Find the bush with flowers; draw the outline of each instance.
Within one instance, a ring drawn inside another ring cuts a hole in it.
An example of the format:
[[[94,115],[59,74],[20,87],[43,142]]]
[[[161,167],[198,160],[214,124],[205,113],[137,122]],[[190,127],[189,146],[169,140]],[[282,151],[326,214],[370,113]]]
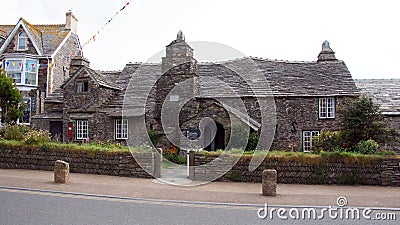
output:
[[[30,145],[35,144],[41,144],[47,142],[49,142],[51,139],[50,135],[46,132],[42,130],[29,130],[25,136],[23,140],[23,142]]]

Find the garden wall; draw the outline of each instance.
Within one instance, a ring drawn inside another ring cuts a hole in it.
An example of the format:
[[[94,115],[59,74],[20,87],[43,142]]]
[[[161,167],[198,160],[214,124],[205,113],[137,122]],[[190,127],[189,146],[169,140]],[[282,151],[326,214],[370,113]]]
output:
[[[153,178],[143,168],[147,169],[152,174],[159,177],[161,173],[161,162],[159,154],[151,153],[135,153],[134,156],[129,152],[107,151],[99,151],[69,150],[62,149],[62,150],[53,149],[45,150],[39,148],[37,149],[33,149],[21,147],[16,148],[6,147],[2,146],[0,150],[0,168],[5,169],[23,169],[42,170],[53,171],[55,160],[62,160],[70,164],[70,172],[77,173],[97,174],[119,176],[142,178]],[[140,162],[141,166],[140,166],[136,160]]]
[[[266,169],[276,169],[278,173],[278,183],[297,184],[358,184],[371,185],[394,186],[400,186],[400,158],[393,156],[346,156],[334,155],[326,156],[314,155],[298,157],[293,157],[289,156],[283,157],[278,157],[270,156],[266,157],[261,165],[254,171],[249,171],[250,156],[241,156],[237,164],[228,172],[224,174],[223,167],[231,165],[234,159],[228,155],[216,159],[218,155],[198,153],[194,154],[188,154],[192,157],[189,160],[193,166],[191,168],[191,179],[198,180],[212,180],[213,176],[223,175],[216,180],[221,181],[260,182],[262,178],[262,171]]]

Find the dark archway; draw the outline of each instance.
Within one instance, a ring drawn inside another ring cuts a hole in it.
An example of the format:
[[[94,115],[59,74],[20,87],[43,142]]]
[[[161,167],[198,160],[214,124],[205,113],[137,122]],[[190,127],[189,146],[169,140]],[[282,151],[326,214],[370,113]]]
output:
[[[209,145],[205,147],[205,150],[210,151],[214,151],[220,149],[225,149],[225,131],[222,125],[217,122],[216,121],[217,130],[215,138],[212,141]],[[205,139],[204,139],[207,144],[211,138],[211,131],[209,127],[206,127],[205,130]]]

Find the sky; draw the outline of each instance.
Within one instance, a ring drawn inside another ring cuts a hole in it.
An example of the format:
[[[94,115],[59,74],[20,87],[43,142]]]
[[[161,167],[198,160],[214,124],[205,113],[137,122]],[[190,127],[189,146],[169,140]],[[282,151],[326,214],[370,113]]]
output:
[[[400,12],[400,2],[396,0],[365,1],[349,0],[326,1],[322,0],[226,0],[133,0],[124,10],[119,11],[129,0],[15,0],[1,3],[0,24],[16,24],[21,16],[32,24],[56,24],[65,23],[65,13],[71,9],[78,19],[78,34],[82,45],[97,33],[95,40],[84,46],[83,53],[89,60],[93,69],[104,70],[122,70],[127,62],[145,62],[161,51],[175,38],[178,31],[182,30],[188,42],[214,42],[228,46],[248,56],[291,61],[316,61],[324,40],[328,40],[338,59],[345,61],[353,77],[358,79],[369,78],[400,78]],[[119,12],[112,21],[102,28],[117,12]]]

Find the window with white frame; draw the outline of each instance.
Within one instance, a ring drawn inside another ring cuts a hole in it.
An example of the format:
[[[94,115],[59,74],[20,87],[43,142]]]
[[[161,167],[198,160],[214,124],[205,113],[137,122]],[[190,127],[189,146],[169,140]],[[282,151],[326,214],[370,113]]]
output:
[[[333,97],[328,97],[324,98],[319,98],[319,118],[324,119],[336,118],[335,117],[335,98]]]
[[[19,85],[30,85],[37,86],[38,80],[38,61],[33,59],[6,59],[5,62],[5,67],[7,74],[7,76],[13,78],[14,82]]]
[[[6,64],[5,62],[6,68],[7,76],[12,78],[16,84],[21,84],[22,82],[22,73],[23,67],[22,69],[23,60],[19,59],[9,59],[11,60],[6,60]]]
[[[37,60],[34,60],[26,59],[25,64],[25,84],[32,85],[36,85],[37,83]]]
[[[88,121],[86,120],[77,120],[76,123],[76,137],[78,140],[87,139],[88,137]]]
[[[303,131],[303,151],[305,152],[309,152],[313,146],[313,138],[317,137],[318,136],[320,132],[318,131]]]
[[[128,137],[128,120],[126,119],[116,119],[115,122],[115,129],[116,139],[127,139]]]
[[[26,50],[27,40],[27,36],[26,32],[20,32],[18,35],[18,41],[17,50]]]

